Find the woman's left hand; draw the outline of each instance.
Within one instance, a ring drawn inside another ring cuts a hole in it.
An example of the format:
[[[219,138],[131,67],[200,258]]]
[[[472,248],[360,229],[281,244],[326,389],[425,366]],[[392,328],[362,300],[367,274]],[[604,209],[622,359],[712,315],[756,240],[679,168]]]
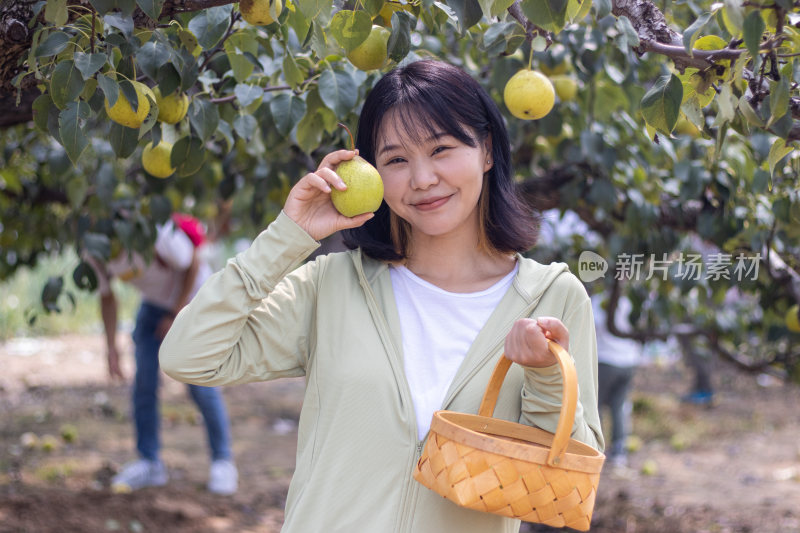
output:
[[[569,347],[569,332],[563,323],[558,319],[551,317],[540,317],[536,319],[520,319],[515,322],[505,340],[505,356],[512,361],[524,366],[535,367],[546,367],[557,363],[557,358],[549,351],[547,340],[552,340],[556,342],[568,351]]]

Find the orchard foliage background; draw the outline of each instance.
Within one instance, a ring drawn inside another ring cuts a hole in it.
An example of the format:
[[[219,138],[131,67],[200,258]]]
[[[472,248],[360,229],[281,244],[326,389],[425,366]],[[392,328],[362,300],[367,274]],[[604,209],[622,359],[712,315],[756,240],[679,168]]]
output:
[[[800,379],[800,335],[786,327],[786,313],[800,298],[800,200],[796,186],[800,165],[795,148],[800,137],[800,3],[795,0],[727,0],[723,2],[615,0],[286,1],[273,25],[256,27],[242,21],[238,5],[227,0],[7,0],[0,8],[0,278],[8,278],[43,255],[71,250],[107,258],[121,248],[147,250],[157,224],[179,209],[212,221],[222,201],[232,202],[233,235],[252,237],[277,214],[290,187],[329,150],[348,145],[337,121],[355,126],[361,101],[384,70],[419,57],[436,56],[468,69],[495,97],[508,118],[519,185],[534,208],[573,210],[594,230],[536,248],[532,255],[544,260],[566,260],[574,266],[581,250],[590,249],[612,261],[607,277],[612,305],[623,291],[633,299],[633,335],[644,340],[675,335],[746,368]],[[565,91],[548,117],[530,123],[512,118],[501,103],[505,81],[527,64],[578,88],[574,97]],[[153,113],[138,130],[110,122],[102,104],[133,93],[129,81],[135,79],[167,94],[178,89],[192,98],[187,116],[174,126],[157,122]],[[760,258],[758,278],[738,281],[734,275],[685,279],[676,276],[681,256],[694,251]],[[387,61],[382,70],[359,71],[345,55],[367,37],[372,23],[390,28]],[[620,253],[671,260],[670,276],[620,282],[612,275]],[[81,263],[43,287],[42,304],[47,311],[59,308],[72,286],[92,290],[95,281],[87,265]],[[141,169],[141,148],[162,138],[175,142],[171,162],[178,172],[167,180],[150,177]]]

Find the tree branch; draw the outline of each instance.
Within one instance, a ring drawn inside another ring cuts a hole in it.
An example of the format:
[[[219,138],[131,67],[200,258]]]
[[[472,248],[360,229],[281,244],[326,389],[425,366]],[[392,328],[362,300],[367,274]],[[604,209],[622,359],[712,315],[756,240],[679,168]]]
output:
[[[535,34],[537,34],[544,37],[548,47],[552,42],[552,36],[545,30],[537,26],[528,20],[522,11],[520,4],[521,0],[515,0],[515,2],[507,9],[508,13],[522,25],[526,32],[526,40],[529,42],[533,40]]]

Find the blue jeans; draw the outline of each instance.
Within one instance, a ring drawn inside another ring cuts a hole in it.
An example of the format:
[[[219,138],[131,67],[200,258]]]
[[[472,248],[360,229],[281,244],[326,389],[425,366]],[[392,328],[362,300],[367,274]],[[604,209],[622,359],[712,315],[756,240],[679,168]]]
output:
[[[138,452],[143,459],[158,460],[160,447],[160,416],[158,402],[159,368],[158,353],[162,340],[157,333],[158,324],[169,311],[144,301],[139,309],[133,334],[133,339],[135,346],[136,372],[132,394],[132,400]],[[223,398],[218,388],[192,385],[188,385],[190,395],[200,410],[205,423],[212,460],[231,458],[229,422]]]
[[[619,367],[600,362],[598,366],[598,401],[599,407],[608,406],[610,412],[612,429],[610,443],[607,447],[606,454],[612,456],[625,454],[625,441],[630,432],[631,420],[631,403],[629,398],[634,372],[634,367]]]

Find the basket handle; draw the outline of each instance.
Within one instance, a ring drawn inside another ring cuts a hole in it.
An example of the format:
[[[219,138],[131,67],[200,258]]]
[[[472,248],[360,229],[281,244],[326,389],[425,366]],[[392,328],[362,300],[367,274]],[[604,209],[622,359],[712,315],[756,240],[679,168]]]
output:
[[[563,379],[562,401],[558,424],[548,456],[547,465],[556,466],[561,462],[569,442],[577,404],[577,374],[572,359],[568,352],[556,342],[548,339],[548,348],[555,356],[558,362]],[[489,417],[493,416],[500,389],[507,373],[512,363],[504,354],[498,361],[491,377],[478,411],[478,415]]]

